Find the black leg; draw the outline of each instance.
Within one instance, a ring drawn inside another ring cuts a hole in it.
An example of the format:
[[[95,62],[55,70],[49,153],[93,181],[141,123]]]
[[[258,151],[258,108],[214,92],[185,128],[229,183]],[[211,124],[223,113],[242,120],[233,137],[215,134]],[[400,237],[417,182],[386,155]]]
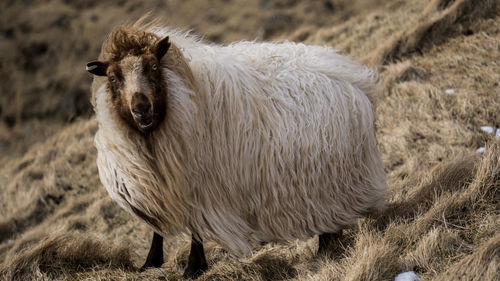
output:
[[[196,240],[192,234],[192,238],[190,254],[188,259],[188,263],[187,267],[184,272],[183,277],[187,279],[190,278],[195,279],[201,275],[208,268],[206,260],[202,241]]]
[[[164,261],[163,258],[163,237],[158,234],[155,232],[153,236],[151,247],[149,252],[145,263],[140,269],[140,271],[143,271],[150,267],[157,267],[155,268],[161,267]]]
[[[334,246],[338,246],[340,243],[340,239],[342,235],[342,230],[340,230],[336,233],[327,233],[319,235],[319,240],[318,255],[330,255],[335,253],[337,249],[336,250]]]

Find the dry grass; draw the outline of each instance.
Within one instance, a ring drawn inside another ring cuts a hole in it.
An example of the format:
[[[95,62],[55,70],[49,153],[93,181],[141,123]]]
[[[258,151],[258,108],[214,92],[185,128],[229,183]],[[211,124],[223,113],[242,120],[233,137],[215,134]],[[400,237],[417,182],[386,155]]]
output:
[[[383,88],[378,101],[377,118],[378,138],[390,186],[387,211],[362,220],[345,231],[342,240],[332,251],[332,257],[316,257],[317,238],[286,244],[270,244],[255,248],[254,256],[236,259],[213,243],[206,246],[209,269],[199,280],[392,280],[400,272],[413,270],[424,280],[500,280],[500,140],[479,130],[480,126],[500,127],[500,65],[497,58],[500,51],[500,6],[493,7],[494,1],[391,1],[372,13],[366,12],[339,25],[312,28],[306,24],[290,35],[279,36],[319,44],[329,44],[354,57],[379,65]],[[127,214],[109,199],[98,178],[92,137],[96,129],[95,121],[83,119],[75,122],[41,144],[33,146],[21,157],[12,157],[0,165],[0,280],[179,280],[186,261],[189,237],[182,235],[169,238],[165,244],[166,263],[161,268],[139,273],[136,268],[144,261],[152,233],[145,226]],[[483,145],[487,149],[481,154],[475,150]],[[454,94],[446,94],[445,89],[454,89]],[[357,3],[352,9],[362,9]]]
[[[102,268],[111,269],[132,269],[133,267],[130,257],[129,249],[124,247],[110,247],[107,242],[100,240],[95,237],[73,233],[67,233],[53,235],[39,242],[36,246],[23,249],[18,252],[7,264],[5,274],[5,278],[16,280],[27,280],[35,278],[51,278],[56,279],[62,276],[70,276],[75,272],[93,270],[98,270]]]

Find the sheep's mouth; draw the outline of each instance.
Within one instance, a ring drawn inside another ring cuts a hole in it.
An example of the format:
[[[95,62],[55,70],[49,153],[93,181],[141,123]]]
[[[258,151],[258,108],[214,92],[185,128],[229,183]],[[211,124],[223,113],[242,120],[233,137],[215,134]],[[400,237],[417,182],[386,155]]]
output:
[[[151,115],[147,116],[135,116],[134,114],[134,119],[136,123],[139,130],[143,132],[148,132],[154,129],[156,123],[154,118]]]

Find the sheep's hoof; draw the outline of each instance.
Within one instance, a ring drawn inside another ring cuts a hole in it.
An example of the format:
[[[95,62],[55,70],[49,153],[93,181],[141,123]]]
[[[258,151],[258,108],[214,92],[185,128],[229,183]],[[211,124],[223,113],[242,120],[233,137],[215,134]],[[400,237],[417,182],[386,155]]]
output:
[[[340,252],[340,244],[341,246],[340,240],[342,236],[342,230],[341,230],[337,233],[327,233],[319,235],[319,241],[318,254],[319,256],[323,256],[332,257]]]
[[[139,269],[139,272],[142,272],[149,268],[158,268],[162,266],[163,264],[163,260],[159,261],[161,260],[151,261],[147,260],[145,264]]]
[[[183,276],[186,279],[195,279],[202,275],[208,268],[207,264],[205,263],[206,264],[201,264],[196,267],[194,266],[189,265],[185,270]]]
[[[192,235],[191,250],[188,259],[188,263],[187,267],[184,272],[183,277],[186,279],[195,279],[201,275],[201,274],[207,270],[208,266],[206,260],[203,246],[203,242],[197,240],[194,235]]]
[[[159,255],[154,255],[152,256],[148,256],[148,258],[145,263],[139,270],[141,272],[142,272],[150,268],[159,268],[162,266],[163,262],[163,255],[157,256]]]
[[[164,261],[163,256],[163,237],[158,234],[155,231],[152,241],[151,247],[146,260],[144,264],[138,271],[142,272],[149,268],[157,268],[161,267]]]

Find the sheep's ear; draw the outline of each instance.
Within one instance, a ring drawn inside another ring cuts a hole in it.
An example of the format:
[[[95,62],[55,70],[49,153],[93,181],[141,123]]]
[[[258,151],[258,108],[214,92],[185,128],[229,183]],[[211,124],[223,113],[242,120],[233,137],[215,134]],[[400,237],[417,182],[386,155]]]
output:
[[[168,50],[170,46],[169,37],[167,36],[162,39],[158,41],[155,45],[153,49],[153,53],[154,53],[158,60],[161,60]]]
[[[106,62],[96,61],[92,61],[88,63],[87,62],[86,69],[87,71],[95,75],[100,76],[106,76],[106,72],[109,65],[110,64]]]

